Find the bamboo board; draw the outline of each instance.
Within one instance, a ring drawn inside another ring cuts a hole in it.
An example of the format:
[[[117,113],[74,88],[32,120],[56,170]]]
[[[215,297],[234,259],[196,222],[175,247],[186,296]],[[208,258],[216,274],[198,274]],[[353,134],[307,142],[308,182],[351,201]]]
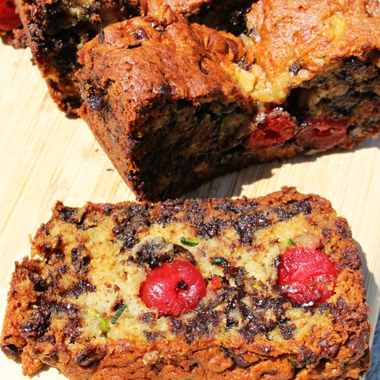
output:
[[[40,224],[48,220],[55,202],[59,200],[70,206],[82,206],[86,201],[99,202],[114,202],[134,199],[133,194],[123,182],[83,121],[68,119],[56,107],[48,95],[46,85],[37,68],[31,64],[30,50],[15,50],[0,43],[0,256],[1,260],[0,275],[0,330],[6,303],[6,294],[15,262],[28,254],[30,249],[29,236],[34,234]],[[281,164],[277,162],[252,167],[217,179],[186,195],[188,197],[260,196],[278,190],[282,186],[296,186],[300,192],[319,194],[329,199],[339,214],[347,218],[351,226],[354,238],[360,243],[363,258],[368,300],[372,311],[369,319],[374,327],[379,312],[380,262],[380,139],[368,139],[362,146],[350,151],[310,157],[296,157]],[[23,380],[20,364],[7,359],[4,354],[0,353],[0,368],[1,380]],[[63,376],[53,369],[39,373],[39,380],[64,380]]]

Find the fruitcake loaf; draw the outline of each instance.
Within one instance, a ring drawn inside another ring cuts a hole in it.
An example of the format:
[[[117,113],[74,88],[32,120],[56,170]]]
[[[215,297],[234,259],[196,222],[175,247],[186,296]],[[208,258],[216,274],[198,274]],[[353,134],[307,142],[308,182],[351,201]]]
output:
[[[168,200],[162,203],[87,204],[82,208],[71,208],[57,202],[51,219],[39,228],[32,243],[32,255],[17,263],[11,282],[1,339],[2,351],[11,358],[21,357],[23,374],[32,376],[44,364],[58,368],[65,377],[73,380],[182,379],[274,379],[356,379],[368,370],[370,358],[368,343],[370,329],[360,254],[345,219],[338,216],[328,201],[316,195],[302,195],[293,188],[284,188],[267,196],[255,199]]]
[[[136,16],[148,14],[155,11],[163,4],[169,4],[173,10],[199,22],[209,22],[212,27],[226,27],[238,33],[246,28],[243,19],[252,0],[225,0],[221,1],[203,0],[130,0],[122,1],[110,0],[90,1],[92,0],[71,1],[57,0],[53,1],[47,0],[36,1],[30,0],[16,0],[23,24],[28,34],[30,47],[35,61],[47,83],[52,98],[58,104],[59,108],[69,114],[75,114],[82,101],[74,73],[78,68],[76,56],[77,50],[85,43],[97,35],[106,25]]]
[[[267,0],[255,3],[247,17],[248,34],[239,37],[195,24],[190,24],[183,18],[163,7],[151,17],[136,18],[109,26],[79,51],[79,61],[82,66],[78,73],[84,103],[80,113],[122,176],[138,197],[153,200],[173,198],[216,176],[255,163],[290,157],[297,153],[310,154],[334,149],[355,147],[370,135],[375,136],[380,129],[380,62],[379,58],[380,36],[380,5],[378,1],[357,0],[353,1],[299,1]]]

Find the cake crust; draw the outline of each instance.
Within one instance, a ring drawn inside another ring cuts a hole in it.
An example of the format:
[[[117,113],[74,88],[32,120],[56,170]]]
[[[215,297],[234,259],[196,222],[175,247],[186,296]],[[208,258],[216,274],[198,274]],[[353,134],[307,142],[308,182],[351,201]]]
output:
[[[213,27],[226,27],[238,33],[245,30],[245,16],[250,5],[250,0],[225,0],[221,1],[203,0],[130,0],[125,1],[107,0],[93,1],[89,0],[73,1],[53,0],[43,0],[36,2],[32,0],[16,0],[17,7],[25,30],[34,60],[47,84],[51,96],[61,110],[72,116],[76,116],[82,101],[75,72],[78,68],[76,53],[87,42],[96,36],[105,27],[110,24],[134,17],[148,15],[156,11],[163,5],[168,5],[175,12],[200,23],[207,23]]]
[[[149,17],[130,20],[106,27],[100,36],[84,46],[79,52],[80,69],[77,73],[84,103],[79,113],[87,123],[123,178],[139,198],[154,201],[177,197],[212,178],[252,164],[293,157],[297,153],[309,155],[330,150],[348,149],[361,144],[368,136],[376,136],[380,128],[379,65],[380,31],[379,4],[356,0],[353,8],[349,2],[327,2],[303,1],[301,7],[297,1],[273,1],[256,2],[247,16],[247,34],[239,37],[195,24],[191,24],[165,6]]]
[[[368,342],[370,329],[360,255],[345,219],[338,217],[328,201],[316,195],[301,195],[291,188],[284,188],[278,192],[256,199],[175,200],[156,204],[127,202],[114,205],[88,203],[84,208],[70,208],[58,202],[48,223],[41,226],[32,242],[32,256],[17,264],[11,283],[1,339],[2,350],[11,358],[21,357],[24,375],[32,375],[44,364],[56,367],[69,379],[232,379],[354,379],[365,373],[369,366]],[[207,293],[195,309],[176,318],[160,316],[157,310],[147,308],[139,296],[140,285],[154,268],[164,262],[188,257],[201,272],[207,286]],[[277,283],[278,263],[282,254],[289,249],[289,245],[317,249],[327,255],[336,265],[337,277],[334,293],[327,301],[317,306],[300,305],[289,300],[280,290]],[[106,333],[90,311],[94,309],[108,326]],[[181,241],[181,237],[196,238],[197,244],[189,247]],[[123,303],[127,308],[113,325],[111,321]],[[214,276],[220,277],[221,287],[211,286]]]

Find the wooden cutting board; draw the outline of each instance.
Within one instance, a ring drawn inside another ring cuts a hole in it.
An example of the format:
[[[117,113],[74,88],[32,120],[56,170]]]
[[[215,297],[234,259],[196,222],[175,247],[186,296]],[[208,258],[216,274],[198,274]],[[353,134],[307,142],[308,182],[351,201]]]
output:
[[[123,182],[83,121],[66,118],[56,107],[48,95],[46,85],[37,68],[32,65],[29,50],[16,50],[0,43],[0,253],[1,257],[0,276],[0,329],[6,305],[6,294],[15,262],[28,254],[30,249],[29,236],[34,234],[39,225],[49,219],[52,207],[58,199],[71,206],[82,206],[86,201],[99,202],[114,202],[134,199],[133,194]],[[352,228],[354,238],[358,241],[362,252],[368,299],[372,311],[370,317],[373,327],[379,313],[380,264],[380,139],[368,139],[362,146],[351,151],[308,157],[298,157],[281,163],[277,162],[248,168],[215,180],[188,194],[187,197],[260,196],[278,190],[282,186],[296,186],[300,192],[319,194],[329,199],[339,214],[347,218]],[[22,380],[21,364],[9,360],[0,352],[0,368],[1,380]],[[40,372],[39,380],[65,379],[55,369]]]

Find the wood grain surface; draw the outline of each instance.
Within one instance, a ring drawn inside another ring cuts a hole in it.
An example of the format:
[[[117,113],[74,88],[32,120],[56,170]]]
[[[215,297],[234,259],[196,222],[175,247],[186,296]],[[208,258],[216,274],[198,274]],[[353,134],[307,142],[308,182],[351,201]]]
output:
[[[31,64],[30,50],[16,50],[0,43],[0,256],[0,329],[6,305],[6,294],[15,262],[30,253],[29,237],[35,233],[39,225],[49,219],[52,207],[58,199],[71,206],[82,206],[86,201],[99,202],[114,202],[134,199],[133,194],[123,182],[83,121],[70,119],[58,110],[48,95],[46,85],[37,68]],[[306,193],[317,193],[329,199],[336,211],[350,222],[354,237],[361,247],[367,290],[368,301],[372,310],[370,318],[373,327],[379,313],[380,264],[380,139],[368,139],[362,146],[350,151],[310,157],[297,157],[290,160],[251,167],[215,180],[186,195],[188,197],[260,196],[277,190],[282,186],[296,186],[299,191]],[[0,353],[0,379],[19,380],[23,379],[20,363],[13,362]],[[40,372],[38,379],[43,380],[65,379],[56,370],[50,369]]]

